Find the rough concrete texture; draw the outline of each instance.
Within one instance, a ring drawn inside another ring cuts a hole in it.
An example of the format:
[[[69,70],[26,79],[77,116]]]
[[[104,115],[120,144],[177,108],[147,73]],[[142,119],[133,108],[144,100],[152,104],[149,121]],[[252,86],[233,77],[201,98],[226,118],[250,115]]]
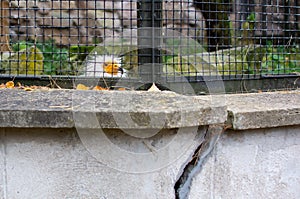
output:
[[[67,90],[53,90],[29,92],[13,89],[0,89],[0,96],[6,96],[0,98],[0,127],[40,127],[63,128],[79,127],[86,128],[117,128],[130,129],[173,128],[224,123],[227,117],[227,123],[231,125],[233,129],[239,130],[274,127],[296,125],[300,124],[300,91],[277,92],[250,94],[216,95],[208,96],[187,96],[179,95],[173,92],[153,92],[131,91],[126,92],[114,91],[89,91]]]
[[[15,89],[0,89],[0,139],[1,143],[0,164],[0,198],[149,198],[175,198],[174,186],[185,169],[185,165],[191,165],[194,154],[196,150],[203,151],[203,140],[208,139],[204,136],[208,125],[225,122],[227,115],[224,97],[220,95],[204,96],[184,96],[169,92],[150,92],[132,91],[128,92],[112,91],[102,91],[51,90],[28,92]],[[300,160],[299,91],[235,95],[226,95],[226,102],[230,116],[227,122],[237,129],[286,126],[279,128],[225,132],[217,144],[212,156],[200,166],[202,170],[193,179],[190,190],[185,190],[190,198],[300,198]]]
[[[246,94],[226,95],[226,104],[228,107],[228,123],[232,124],[233,128],[239,130],[250,129],[263,128],[285,126],[292,125],[296,125],[300,124],[300,90],[296,91],[272,92],[266,93]]]
[[[224,199],[241,198],[247,199],[260,198],[272,199],[277,198],[282,198],[296,199],[300,198],[300,133],[300,126],[289,127],[240,131],[228,131],[221,137],[212,154],[203,167],[201,172],[194,179],[191,188],[189,199],[210,198],[220,198]]]
[[[0,127],[40,127],[63,128],[77,127],[78,128],[113,128],[132,129],[173,128],[215,124],[221,123],[225,122],[227,116],[226,107],[221,104],[212,103],[212,100],[180,95],[173,92],[153,92],[131,91],[90,91],[68,90],[53,90],[29,92],[15,89],[0,89],[0,96],[7,96],[0,98]]]
[[[39,198],[88,198],[92,199],[107,198],[111,199],[118,198],[128,198],[159,199],[174,198],[174,184],[184,165],[201,141],[201,136],[205,132],[205,128],[200,129],[196,137],[189,141],[190,147],[175,158],[170,160],[170,164],[166,164],[156,171],[149,170],[138,174],[129,173],[125,171],[119,171],[110,167],[110,163],[98,161],[89,150],[89,146],[83,145],[74,129],[34,129],[0,128],[0,141],[1,147],[0,158],[0,198],[6,199],[15,198],[22,198],[26,199]],[[134,142],[123,137],[119,138],[116,131],[114,136],[108,136],[113,143],[127,151],[131,151],[134,154],[149,152],[149,148],[142,146],[143,142],[140,139]],[[151,154],[158,157],[159,153],[160,141],[172,140],[176,134],[170,134],[164,133],[163,137],[159,137],[157,142],[151,145],[158,150]],[[133,158],[130,167],[141,166]],[[186,137],[190,134],[195,135],[192,129],[186,129]],[[105,151],[104,156],[108,157],[113,155]],[[123,153],[120,153],[117,158],[122,159]],[[147,164],[151,165],[151,160]],[[179,147],[181,143],[177,143]]]

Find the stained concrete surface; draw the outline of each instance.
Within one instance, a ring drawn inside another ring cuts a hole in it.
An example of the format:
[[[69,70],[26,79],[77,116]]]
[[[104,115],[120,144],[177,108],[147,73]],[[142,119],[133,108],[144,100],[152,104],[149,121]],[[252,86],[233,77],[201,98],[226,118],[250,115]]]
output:
[[[241,131],[229,131],[223,134],[216,146],[212,154],[203,167],[201,172],[195,177],[192,183],[189,199],[210,198],[212,199],[217,198],[227,199],[238,198],[250,199],[257,198],[272,199],[276,198],[281,199],[287,198],[292,199],[300,199],[300,126],[293,127],[264,129]]]
[[[182,153],[178,155],[177,159],[171,159],[169,163],[154,171],[150,170],[139,173],[130,173],[112,168],[108,162],[101,162],[89,151],[89,147],[83,144],[79,138],[75,129],[42,129],[2,128],[0,131],[1,150],[0,155],[0,198],[6,199],[19,198],[25,199],[52,198],[79,198],[92,199],[107,198],[111,199],[118,198],[139,198],[148,199],[159,198],[163,199],[170,198],[174,198],[174,185],[182,168],[191,157],[190,156],[201,141],[201,136],[205,130],[204,127],[200,132],[200,137],[196,136],[194,140],[190,140],[190,146],[186,150],[180,149]],[[143,146],[140,140],[133,141],[127,139],[115,132],[109,139],[125,151],[130,151],[134,154],[150,152],[148,148]],[[160,141],[172,140],[176,134],[171,132],[170,134],[164,133],[163,137],[157,138],[157,142],[153,144],[153,148],[158,150],[151,154],[159,156]],[[131,167],[139,166],[137,162],[132,157]],[[185,136],[189,134],[196,135],[190,129],[186,129]],[[104,152],[104,156],[113,156],[108,152]],[[118,157],[122,162],[122,153]]]
[[[15,89],[0,89],[0,127],[10,127],[37,128],[41,127],[62,128],[80,127],[83,128],[109,128],[136,129],[167,128],[175,128],[215,124],[223,123],[226,119],[227,115],[227,111],[224,103],[215,103],[214,100],[206,98],[202,99],[196,97],[179,95],[173,92],[166,91],[162,92],[123,91],[90,91],[70,90],[56,89],[44,91],[38,90],[31,92]],[[92,118],[97,118],[98,123],[91,123]]]
[[[64,90],[58,90],[27,92],[20,90],[0,89],[0,127],[29,127],[33,128],[40,127],[63,128],[79,127],[88,128],[112,128],[135,129],[164,128],[174,128],[192,126],[216,124],[222,123],[226,121],[233,129],[240,130],[276,127],[294,125],[300,124],[300,90],[292,91],[262,93],[201,96],[187,96],[179,95],[173,92],[152,92],[130,91],[126,92],[110,91],[111,92]],[[100,122],[94,123],[90,122],[92,118],[96,118]]]
[[[202,169],[193,179],[188,198],[299,198],[300,176],[300,160],[299,91],[253,94],[187,97],[170,92],[151,93],[147,92],[105,92],[58,90],[29,92],[6,89],[0,91],[0,119],[1,151],[0,156],[1,198],[152,198],[174,198],[174,186],[184,168],[203,141],[202,136],[208,125],[225,122],[228,113],[227,124],[232,125],[233,129],[245,129],[225,132],[217,144],[212,156],[202,165]],[[170,154],[177,155],[177,151],[167,150],[164,157],[174,160],[160,169],[149,170],[149,162],[132,158],[137,164],[126,164],[131,173],[118,170],[113,167],[123,166],[127,159],[124,154],[151,152],[153,160],[159,160],[158,155],[163,146],[171,146],[167,143],[173,143],[181,152],[176,159]],[[102,122],[111,129],[106,132],[113,145],[120,146],[124,152],[116,155],[107,150],[101,151],[95,155],[95,148],[102,145],[102,141],[92,138],[99,132],[86,134],[79,131],[84,126],[95,132]],[[157,127],[166,131],[153,137],[151,131]],[[183,133],[179,139],[173,131],[179,126]],[[203,125],[199,137],[193,134],[199,125]],[[132,173],[136,169],[145,168],[148,172]],[[128,135],[118,135],[121,126]],[[180,150],[183,142],[190,146],[185,150]],[[116,165],[110,165],[110,161],[99,161],[99,159],[116,161]],[[153,125],[153,121],[158,121],[163,119],[159,126]],[[125,123],[129,117],[133,121]],[[134,137],[129,140],[126,136]],[[89,140],[93,144],[86,144]],[[124,113],[127,118],[123,119]]]
[[[227,98],[226,103],[228,111],[228,121],[232,124],[234,129],[241,130],[263,128],[276,127],[294,125],[300,125],[300,89],[295,91],[291,91],[271,92],[261,93],[243,94],[227,95],[226,98]]]

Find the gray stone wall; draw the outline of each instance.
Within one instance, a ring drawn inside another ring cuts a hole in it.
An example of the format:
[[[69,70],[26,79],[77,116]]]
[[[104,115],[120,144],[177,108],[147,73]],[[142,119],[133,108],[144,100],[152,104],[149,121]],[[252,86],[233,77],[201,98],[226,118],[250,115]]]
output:
[[[274,199],[275,198],[285,198],[296,199],[300,197],[300,130],[300,126],[292,127],[263,129],[240,131],[228,131],[220,138],[211,156],[205,164],[200,172],[194,179],[192,183],[189,199],[210,198],[220,198],[224,199],[241,198],[247,199],[258,198]]]
[[[159,170],[140,173],[131,173],[124,171],[119,171],[111,167],[107,163],[99,161],[82,143],[77,134],[75,129],[52,129],[38,128],[34,129],[10,128],[0,128],[0,198],[6,199],[13,198],[36,199],[48,198],[59,199],[63,198],[94,199],[114,199],[118,198],[145,199],[159,199],[174,198],[174,184],[181,167],[193,152],[198,144],[196,140],[184,154]],[[130,150],[134,153],[146,152],[150,150],[141,142],[137,144],[123,137],[119,141],[120,135],[116,132],[108,137],[118,142],[120,147],[130,146]],[[165,134],[161,140],[156,143],[158,146],[162,142],[167,141],[173,133],[169,135]],[[132,162],[132,167],[140,167],[138,162]],[[108,151],[105,156],[110,157],[111,155]],[[186,131],[186,136],[193,132]],[[122,154],[119,154],[117,158],[122,158]]]
[[[116,198],[149,199],[155,198],[160,199],[175,198],[174,185],[182,168],[199,143],[195,140],[190,149],[182,156],[168,166],[156,171],[134,174],[114,169],[95,158],[81,141],[77,134],[75,129],[45,129],[0,128],[1,147],[0,154],[0,187],[0,198],[105,198],[112,199]],[[265,198],[269,199],[278,198],[285,198],[296,199],[300,197],[300,160],[299,156],[300,146],[300,126],[291,127],[225,132],[218,142],[212,154],[202,166],[202,170],[194,177],[187,197],[191,199],[208,198],[222,198],[226,199],[237,198]],[[130,150],[142,152],[149,150],[145,145],[136,145],[128,140],[119,137],[115,134],[111,134],[110,139],[115,139],[119,146],[131,145]],[[164,135],[157,144],[167,141],[172,134]],[[133,167],[138,165],[132,161]],[[108,152],[106,156],[112,156]],[[187,137],[190,132],[186,131]]]
[[[11,1],[10,4],[11,9],[10,14],[10,30],[13,41],[32,39],[36,37],[40,40],[54,39],[56,43],[61,45],[92,44],[101,42],[108,37],[116,37],[121,36],[129,29],[137,29],[137,6],[135,1],[77,1],[46,1]],[[295,6],[295,1],[293,0],[287,4],[282,1],[272,1],[267,5],[263,5],[263,1],[259,0],[252,3],[247,1],[239,0],[232,5],[232,11],[230,15],[230,19],[233,23],[235,30],[242,30],[242,24],[247,20],[247,16],[253,12],[256,14],[255,25],[255,30],[251,36],[256,36],[289,37],[290,34],[294,37],[300,36],[297,29],[299,29],[300,19],[296,19],[296,13],[300,13]],[[166,1],[163,5],[163,27],[170,28],[180,32],[184,35],[197,39],[202,45],[207,43],[206,22],[199,7],[195,6],[192,1]],[[263,14],[263,12],[270,13],[272,14]],[[214,29],[219,27],[210,27]]]
[[[60,45],[93,44],[96,42],[101,42],[108,37],[116,37],[120,36],[129,29],[137,29],[137,13],[136,2],[128,1],[77,1],[49,1],[11,1],[10,6],[11,7],[10,16],[11,35],[14,41],[21,40],[34,39],[36,35],[39,40],[44,40],[53,39]],[[185,2],[170,2],[166,2],[163,6],[165,11],[163,14],[164,17],[163,26],[182,32],[183,35],[190,36],[199,40],[204,40],[205,32],[205,24],[204,19],[200,11],[194,7],[191,3]]]

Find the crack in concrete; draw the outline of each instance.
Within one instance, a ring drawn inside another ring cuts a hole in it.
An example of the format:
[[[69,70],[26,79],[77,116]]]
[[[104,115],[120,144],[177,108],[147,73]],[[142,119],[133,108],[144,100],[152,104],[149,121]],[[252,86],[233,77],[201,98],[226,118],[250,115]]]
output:
[[[224,130],[224,125],[213,125],[209,126],[204,136],[204,140],[195,151],[190,162],[188,162],[179,178],[176,182],[174,187],[175,191],[175,198],[178,199],[184,199],[188,198],[192,181],[195,175],[200,172],[201,169],[204,163],[213,150],[220,136]]]

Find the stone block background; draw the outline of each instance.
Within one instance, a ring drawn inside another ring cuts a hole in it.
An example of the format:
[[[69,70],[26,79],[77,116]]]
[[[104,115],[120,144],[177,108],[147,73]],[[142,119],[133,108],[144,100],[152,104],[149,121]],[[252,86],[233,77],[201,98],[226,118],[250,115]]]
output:
[[[36,37],[40,40],[54,39],[58,45],[74,45],[81,44],[85,45],[90,44],[100,43],[108,37],[114,37],[123,36],[123,32],[128,32],[128,29],[136,29],[138,16],[137,11],[137,1],[74,1],[10,1],[10,34],[13,41],[32,39]],[[268,5],[264,5],[261,0],[248,4],[241,0],[234,2],[229,1],[225,11],[220,7],[214,12],[224,12],[230,16],[229,20],[233,22],[234,29],[241,30],[242,24],[246,21],[248,14],[255,13],[255,30],[253,34],[258,37],[264,35],[272,37],[284,37],[287,33],[291,33],[295,36],[299,35],[296,30],[299,29],[300,19],[295,16],[300,11],[294,6],[296,1],[292,0],[287,6],[283,1],[271,1]],[[219,29],[217,27],[212,27],[207,25],[210,21],[215,19],[205,19],[203,13],[212,12],[207,10],[200,10],[199,1],[187,1],[165,1],[163,4],[163,27],[173,29],[180,32],[184,35],[197,39],[200,43],[205,45],[207,42],[207,27]],[[288,14],[286,14],[288,6]],[[266,12],[270,14],[262,14]],[[217,1],[210,1],[213,3]]]
[[[78,1],[44,1],[40,2],[30,1],[12,1],[10,15],[10,30],[13,41],[21,40],[34,39],[36,35],[39,40],[43,40],[54,39],[58,45],[94,44],[96,42],[101,42],[109,37],[115,37],[122,36],[124,32],[128,32],[128,29],[137,29],[137,7],[136,2],[128,1]],[[205,33],[205,21],[200,11],[187,2],[167,2],[163,4],[164,14],[163,26],[182,32],[183,35],[192,37],[199,40],[204,39]]]

